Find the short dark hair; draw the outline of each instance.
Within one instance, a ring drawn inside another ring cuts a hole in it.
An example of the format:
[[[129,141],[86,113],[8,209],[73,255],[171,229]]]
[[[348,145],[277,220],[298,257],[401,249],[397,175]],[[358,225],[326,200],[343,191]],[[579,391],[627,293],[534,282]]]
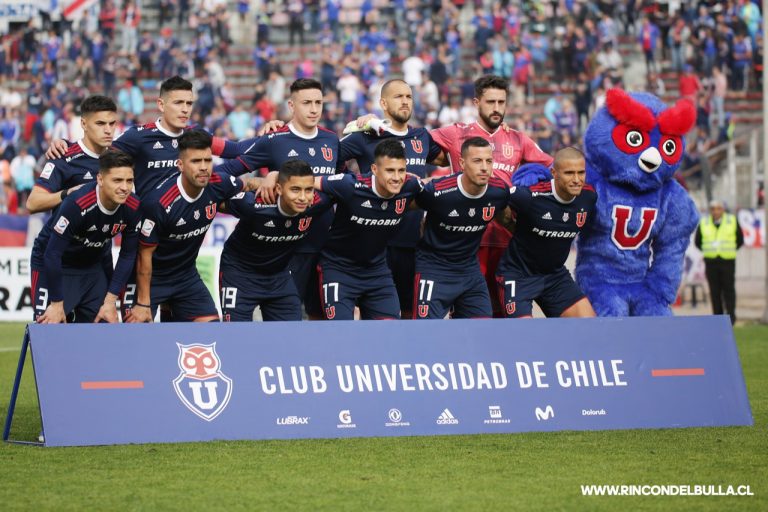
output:
[[[310,165],[305,161],[297,159],[292,159],[283,163],[279,170],[278,177],[278,182],[282,184],[288,181],[292,177],[298,177],[313,176],[313,171]]]
[[[193,91],[193,84],[189,81],[177,75],[167,79],[161,83],[160,92],[160,96],[162,96],[169,92],[178,90],[187,91]]]
[[[485,91],[489,89],[499,89],[508,92],[509,87],[509,83],[505,78],[495,75],[484,75],[476,80],[474,83],[475,91],[475,98],[481,98]]]
[[[402,141],[393,138],[389,138],[377,144],[374,151],[374,158],[377,159],[381,157],[386,157],[396,159],[406,159],[404,144]]]
[[[290,86],[290,94],[294,93],[301,90],[314,89],[318,89],[322,93],[324,92],[322,85],[319,81],[311,78],[301,78],[294,81]]]
[[[83,100],[80,105],[80,109],[81,115],[85,116],[92,113],[106,111],[117,112],[117,106],[113,99],[102,95],[92,95]]]
[[[211,147],[212,143],[212,136],[208,133],[199,129],[192,129],[184,132],[178,139],[178,149],[180,153],[188,149],[206,149]]]
[[[466,139],[462,144],[460,153],[462,157],[464,156],[470,147],[492,147],[489,141],[481,137],[476,136]]]
[[[105,174],[114,168],[125,167],[134,168],[134,159],[128,154],[116,149],[109,148],[99,156],[99,172]]]

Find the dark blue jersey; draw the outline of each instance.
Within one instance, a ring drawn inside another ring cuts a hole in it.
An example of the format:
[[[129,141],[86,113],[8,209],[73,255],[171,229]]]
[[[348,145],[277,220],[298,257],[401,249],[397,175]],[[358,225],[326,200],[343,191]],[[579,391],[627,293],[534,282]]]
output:
[[[303,160],[311,166],[315,177],[336,174],[339,152],[339,140],[335,133],[318,126],[315,136],[308,136],[298,133],[289,123],[276,132],[240,143],[241,154],[238,158],[247,168],[242,172],[250,172],[265,168],[271,171],[279,170],[284,162],[296,159]],[[323,215],[314,219],[309,234],[297,248],[297,252],[308,253],[317,253],[322,248],[333,218],[332,212],[328,211]]]
[[[375,190],[375,177],[371,175],[342,174],[323,178],[321,182],[322,190],[336,201],[337,205],[334,220],[322,253],[326,264],[346,270],[353,266],[364,270],[385,265],[386,254],[385,249],[389,241],[401,226],[407,205],[422,188],[421,181],[411,176],[407,176],[400,193],[390,198],[381,197]]]
[[[35,184],[50,192],[56,192],[82,184],[95,182],[99,169],[99,155],[89,150],[80,140],[69,145],[65,155],[61,158],[50,160],[45,164],[42,171]]]
[[[155,122],[150,124],[132,126],[113,141],[111,146],[132,156],[134,161],[135,191],[142,198],[149,192],[157,187],[164,179],[178,171],[178,138],[183,134],[183,130],[177,133],[170,132]]]
[[[60,206],[58,213],[50,218],[41,231],[34,243],[32,253],[32,265],[36,268],[44,268],[49,282],[50,301],[61,301],[61,269],[83,269],[101,265],[105,252],[110,250],[112,238],[118,234],[123,233],[120,259],[108,291],[119,294],[129,274],[135,260],[138,230],[140,222],[140,204],[138,198],[132,194],[125,203],[110,211],[99,201],[99,188],[95,182],[82,187],[67,197]]]
[[[461,174],[448,176],[434,180],[425,185],[424,189],[416,198],[418,205],[427,212],[423,237],[418,245],[417,260],[420,265],[427,265],[431,270],[455,273],[477,270],[478,266],[477,254],[482,236],[489,222],[507,206],[510,195],[508,186],[500,178],[492,177],[482,194],[475,196],[469,195],[461,185]]]
[[[330,210],[333,204],[329,197],[321,192],[316,192],[311,206],[304,212],[291,216],[284,213],[277,204],[265,204],[261,198],[256,198],[253,192],[235,195],[227,204],[228,211],[240,219],[234,230],[225,243],[222,254],[222,263],[234,264],[241,271],[270,275],[285,270],[299,242],[306,237],[315,218]]]
[[[140,236],[140,244],[157,246],[153,255],[152,276],[168,277],[195,268],[195,261],[204,238],[217,211],[218,204],[242,191],[243,184],[239,178],[223,173],[213,172],[207,186],[194,198],[187,195],[181,183],[182,178],[181,174],[168,179],[146,197],[143,202],[143,218]]]
[[[530,274],[545,274],[553,272],[564,264],[569,254],[571,245],[589,218],[593,216],[597,197],[596,193],[591,186],[585,185],[580,195],[567,202],[557,197],[553,181],[539,183],[530,187],[512,187],[509,204],[516,216],[516,225],[513,237],[499,264],[499,273],[511,267]]]
[[[406,155],[406,168],[408,172],[423,178],[428,176],[435,167],[427,164],[435,159],[441,152],[440,146],[435,143],[428,131],[424,128],[416,128],[408,127],[406,131],[402,133],[385,131],[380,135],[372,131],[354,132],[342,138],[340,142],[340,151],[339,162],[342,164],[349,160],[355,159],[362,174],[371,173],[371,166],[375,161],[374,154],[376,146],[382,141],[392,138],[402,141]],[[412,211],[407,213],[402,227],[390,242],[390,246],[407,247],[416,247],[419,237],[421,212]]]

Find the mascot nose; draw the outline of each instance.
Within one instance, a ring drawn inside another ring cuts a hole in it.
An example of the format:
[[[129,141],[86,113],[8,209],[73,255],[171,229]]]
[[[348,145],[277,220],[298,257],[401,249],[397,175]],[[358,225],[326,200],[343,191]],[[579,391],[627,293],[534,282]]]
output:
[[[641,169],[647,173],[653,173],[659,168],[662,162],[662,158],[660,152],[654,147],[650,147],[641,153],[638,164]]]

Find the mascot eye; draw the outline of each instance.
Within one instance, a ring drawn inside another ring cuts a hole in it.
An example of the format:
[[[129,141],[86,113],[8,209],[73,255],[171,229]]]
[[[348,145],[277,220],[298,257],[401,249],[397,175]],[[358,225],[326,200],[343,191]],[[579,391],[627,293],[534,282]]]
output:
[[[625,140],[628,145],[633,148],[639,147],[644,143],[643,135],[639,131],[633,130],[628,132],[627,132]]]
[[[668,156],[672,156],[675,152],[677,147],[674,141],[672,140],[669,140],[665,141],[662,147],[663,152]]]

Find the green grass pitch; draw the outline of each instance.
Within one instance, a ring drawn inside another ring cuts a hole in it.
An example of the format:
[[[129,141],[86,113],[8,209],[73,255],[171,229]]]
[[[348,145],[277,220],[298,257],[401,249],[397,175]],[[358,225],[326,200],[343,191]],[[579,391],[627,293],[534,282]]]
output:
[[[690,510],[701,511],[768,510],[768,327],[748,326],[735,330],[755,422],[755,427],[711,428],[362,439],[222,442],[49,449],[3,443],[0,447],[0,510],[185,510],[433,510],[441,512],[515,510]],[[680,496],[586,497],[581,495],[581,484],[679,484],[750,485],[754,497],[702,497]],[[23,330],[22,324],[0,324],[0,418],[4,421]],[[35,440],[40,429],[31,366],[27,366],[14,421],[13,438]]]

